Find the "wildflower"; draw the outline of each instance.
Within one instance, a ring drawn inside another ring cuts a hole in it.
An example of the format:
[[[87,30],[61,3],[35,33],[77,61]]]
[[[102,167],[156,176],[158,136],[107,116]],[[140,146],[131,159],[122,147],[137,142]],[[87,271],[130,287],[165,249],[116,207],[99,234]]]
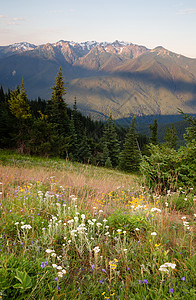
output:
[[[151,208],[151,212],[156,212],[154,211],[161,212],[161,209],[159,209],[155,207],[156,208]]]
[[[181,219],[184,220],[182,219],[186,219],[186,216],[183,216]]]
[[[85,215],[83,214],[82,213],[81,217],[84,221],[85,218]]]
[[[182,280],[185,281],[186,279],[185,275],[183,278],[182,276]]]
[[[56,264],[52,264],[53,269],[54,268],[57,268],[57,265]]]
[[[22,225],[21,228],[24,229],[31,229],[32,228],[31,225],[29,225],[25,224],[27,225]]]
[[[144,279],[144,284],[147,285],[148,284],[148,280],[146,279]]]
[[[58,277],[62,277],[61,278],[63,277],[63,272],[57,272]]]
[[[127,252],[127,249],[123,249],[124,252]]]
[[[56,269],[58,270],[62,270],[62,267],[61,266],[57,266]]]
[[[137,231],[141,230],[139,228],[135,228],[136,232]]]
[[[92,223],[93,221],[95,224],[96,220],[97,219],[92,219]]]
[[[15,225],[18,225],[19,223],[20,222],[16,222]]]
[[[120,234],[122,230],[121,229],[117,229],[118,234]]]
[[[66,270],[64,269],[62,269],[62,273],[65,274],[66,274]]]
[[[166,207],[168,207],[169,203],[168,205],[168,202],[165,202]]]
[[[46,253],[50,254],[54,252],[55,251],[51,249],[47,249],[46,252]]]
[[[175,289],[171,288],[168,290],[172,293],[175,291],[173,290]]]
[[[94,270],[95,266],[93,263],[91,266],[92,270]]]
[[[102,272],[106,273],[106,270],[104,269],[102,269]]]
[[[126,231],[123,231],[123,234],[126,234]]]
[[[98,253],[100,250],[99,246],[98,246],[93,249],[95,253]]]
[[[106,223],[107,221],[107,219],[104,219],[103,222]]]
[[[156,232],[152,232],[151,234],[152,236],[156,236],[158,234]]]
[[[53,257],[56,257],[56,253],[51,253],[52,258]]]

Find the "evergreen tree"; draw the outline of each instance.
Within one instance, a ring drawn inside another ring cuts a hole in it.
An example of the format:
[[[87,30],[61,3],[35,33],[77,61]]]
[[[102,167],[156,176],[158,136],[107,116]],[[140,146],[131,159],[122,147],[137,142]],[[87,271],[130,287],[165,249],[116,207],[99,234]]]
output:
[[[178,139],[174,125],[173,123],[171,128],[167,127],[166,132],[164,139],[166,142],[166,146],[170,148],[176,149],[177,145],[177,139]]]
[[[88,137],[87,139],[86,128],[83,135],[83,139],[81,140],[79,145],[78,146],[78,152],[77,156],[80,162],[87,163],[89,163],[91,156],[91,150],[89,144]]]
[[[53,90],[51,99],[48,102],[47,113],[48,111],[49,120],[51,123],[56,124],[57,130],[59,135],[67,136],[69,133],[69,119],[67,113],[67,106],[63,98],[63,97],[65,93],[66,89],[64,86],[64,83],[61,66],[60,68],[56,78],[56,83],[51,89]]]
[[[11,112],[19,121],[29,119],[31,116],[30,111],[30,107],[28,101],[27,95],[24,87],[24,83],[22,79],[22,84],[21,89],[20,91],[19,87],[14,90],[11,92],[10,93],[9,107]]]
[[[105,165],[106,161],[108,158],[109,156],[112,166],[112,167],[116,167],[118,165],[119,157],[119,142],[117,136],[117,134],[113,119],[112,118],[112,114],[110,114],[110,116],[108,120],[105,125],[103,135],[103,165]]]
[[[157,138],[158,130],[158,124],[156,119],[155,118],[153,125],[150,125],[149,127],[152,133],[152,135],[150,139],[150,142],[153,144],[158,144],[158,136]]]
[[[51,99],[48,102],[46,111],[48,115],[48,121],[54,125],[55,129],[55,134],[53,137],[53,141],[55,141],[55,145],[59,145],[58,150],[56,154],[61,156],[63,157],[67,157],[69,150],[71,146],[70,125],[70,121],[67,112],[67,106],[63,98],[63,97],[65,93],[66,89],[64,86],[64,82],[61,68],[60,66],[56,79],[56,84],[52,87],[52,91],[53,90]]]
[[[138,142],[137,141],[137,137],[135,129],[135,116],[132,121],[131,126],[128,131],[127,133],[123,147],[123,149],[120,156],[120,161],[119,165],[120,169],[121,169],[128,172],[134,172],[139,170],[140,161],[141,159],[141,154],[139,148]]]
[[[27,149],[27,142],[29,138],[29,131],[31,127],[31,118],[30,107],[28,101],[27,95],[24,87],[24,83],[22,79],[22,82],[21,91],[18,86],[18,88],[10,92],[10,99],[8,100],[9,106],[10,111],[15,118],[15,124],[16,132],[14,136],[14,138],[16,141],[17,146],[17,150],[22,153],[24,153]]]

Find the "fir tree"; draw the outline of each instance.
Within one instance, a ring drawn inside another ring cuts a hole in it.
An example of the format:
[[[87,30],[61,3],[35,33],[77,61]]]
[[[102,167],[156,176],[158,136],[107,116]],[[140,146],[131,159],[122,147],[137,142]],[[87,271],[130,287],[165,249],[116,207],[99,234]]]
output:
[[[177,139],[178,139],[174,125],[173,123],[171,128],[167,127],[166,132],[164,139],[167,142],[165,143],[167,147],[171,148],[176,149],[177,145]]]
[[[60,68],[56,78],[56,83],[51,89],[53,90],[51,99],[48,101],[48,105],[47,110],[50,122],[56,124],[58,134],[68,135],[69,133],[69,121],[67,113],[67,105],[64,100],[63,97],[65,93],[66,89],[64,86],[64,83],[61,66]]]
[[[153,144],[158,144],[158,135],[157,137],[158,133],[158,126],[157,119],[155,119],[153,125],[150,125],[149,127],[151,131],[152,135],[150,139],[150,142]]]
[[[135,116],[132,121],[131,126],[128,131],[127,133],[123,147],[123,149],[120,156],[120,161],[119,165],[120,169],[129,172],[134,172],[139,170],[139,167],[141,158],[141,154],[139,148],[138,142],[137,141],[137,137],[135,129]]]
[[[28,139],[30,138],[29,133],[32,124],[31,123],[31,117],[30,108],[26,92],[24,87],[24,83],[22,79],[22,82],[21,91],[18,86],[18,88],[10,92],[10,99],[8,100],[9,106],[10,111],[15,118],[16,118],[14,123],[16,132],[14,136],[17,146],[17,150],[21,153],[25,153],[23,152],[27,151],[27,147]]]
[[[115,127],[114,122],[112,118],[112,114],[110,114],[110,116],[108,120],[105,125],[103,135],[103,165],[105,165],[106,161],[108,158],[109,156],[112,166],[112,167],[116,167],[118,165],[119,157],[119,142],[117,137],[117,133]]]

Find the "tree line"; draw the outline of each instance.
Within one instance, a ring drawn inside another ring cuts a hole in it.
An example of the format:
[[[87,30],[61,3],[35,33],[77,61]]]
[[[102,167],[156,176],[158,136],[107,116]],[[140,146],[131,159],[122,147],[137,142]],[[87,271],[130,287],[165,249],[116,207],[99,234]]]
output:
[[[59,69],[52,91],[50,100],[46,101],[40,98],[36,100],[29,100],[26,93],[23,80],[20,87],[5,93],[2,87],[0,89],[0,148],[16,149],[19,153],[26,153],[31,155],[50,156],[60,157],[75,161],[113,168],[117,168],[129,172],[135,172],[139,171],[142,161],[147,161],[146,157],[150,157],[153,145],[159,146],[157,135],[158,125],[156,119],[150,127],[151,133],[151,138],[137,133],[135,127],[135,117],[133,117],[129,128],[116,126],[111,112],[107,122],[95,121],[88,117],[83,116],[77,109],[77,102],[76,97],[74,100],[73,109],[69,108],[64,100],[64,96],[66,93],[63,76],[61,68]],[[177,136],[174,126],[167,128],[165,139],[164,147],[176,151]]]

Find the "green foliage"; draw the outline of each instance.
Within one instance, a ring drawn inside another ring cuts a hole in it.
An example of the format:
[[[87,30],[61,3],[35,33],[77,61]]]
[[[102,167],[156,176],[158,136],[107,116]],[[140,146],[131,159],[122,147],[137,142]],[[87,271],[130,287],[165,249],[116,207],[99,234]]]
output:
[[[104,148],[103,155],[103,165],[105,165],[105,163],[108,157],[109,157],[111,161],[112,167],[116,167],[118,165],[119,157],[119,144],[115,127],[114,122],[112,118],[112,114],[110,114],[110,116],[108,120],[105,125],[103,135],[103,150]]]
[[[167,127],[165,136],[164,138],[166,142],[166,145],[167,147],[176,149],[177,145],[177,139],[178,139],[174,125],[173,123],[171,128]]]
[[[30,107],[28,101],[26,92],[24,88],[24,82],[22,81],[21,91],[19,88],[16,89],[11,92],[10,95],[9,105],[11,113],[19,120],[25,120],[31,117],[30,111]]]
[[[158,133],[158,126],[157,119],[155,119],[153,125],[150,125],[149,127],[151,131],[152,135],[150,141],[152,142],[150,143],[157,144],[158,142],[158,135],[157,137]]]
[[[15,278],[21,283],[16,283],[13,287],[17,289],[20,289],[24,291],[32,287],[32,283],[31,279],[28,274],[24,271],[22,271],[16,270],[16,274]]]
[[[143,214],[129,214],[125,211],[120,210],[116,210],[115,212],[108,217],[108,225],[110,226],[112,230],[116,230],[121,229],[123,232],[124,230],[126,231],[128,235],[135,235],[135,228],[139,228],[144,231],[145,231],[149,228],[150,224]]]
[[[139,167],[141,158],[141,154],[138,148],[139,147],[138,145],[137,136],[135,130],[135,118],[133,118],[131,125],[131,126],[128,131],[126,136],[124,146],[123,144],[123,149],[120,155],[120,160],[119,165],[120,169],[129,172],[135,172],[139,170]]]

